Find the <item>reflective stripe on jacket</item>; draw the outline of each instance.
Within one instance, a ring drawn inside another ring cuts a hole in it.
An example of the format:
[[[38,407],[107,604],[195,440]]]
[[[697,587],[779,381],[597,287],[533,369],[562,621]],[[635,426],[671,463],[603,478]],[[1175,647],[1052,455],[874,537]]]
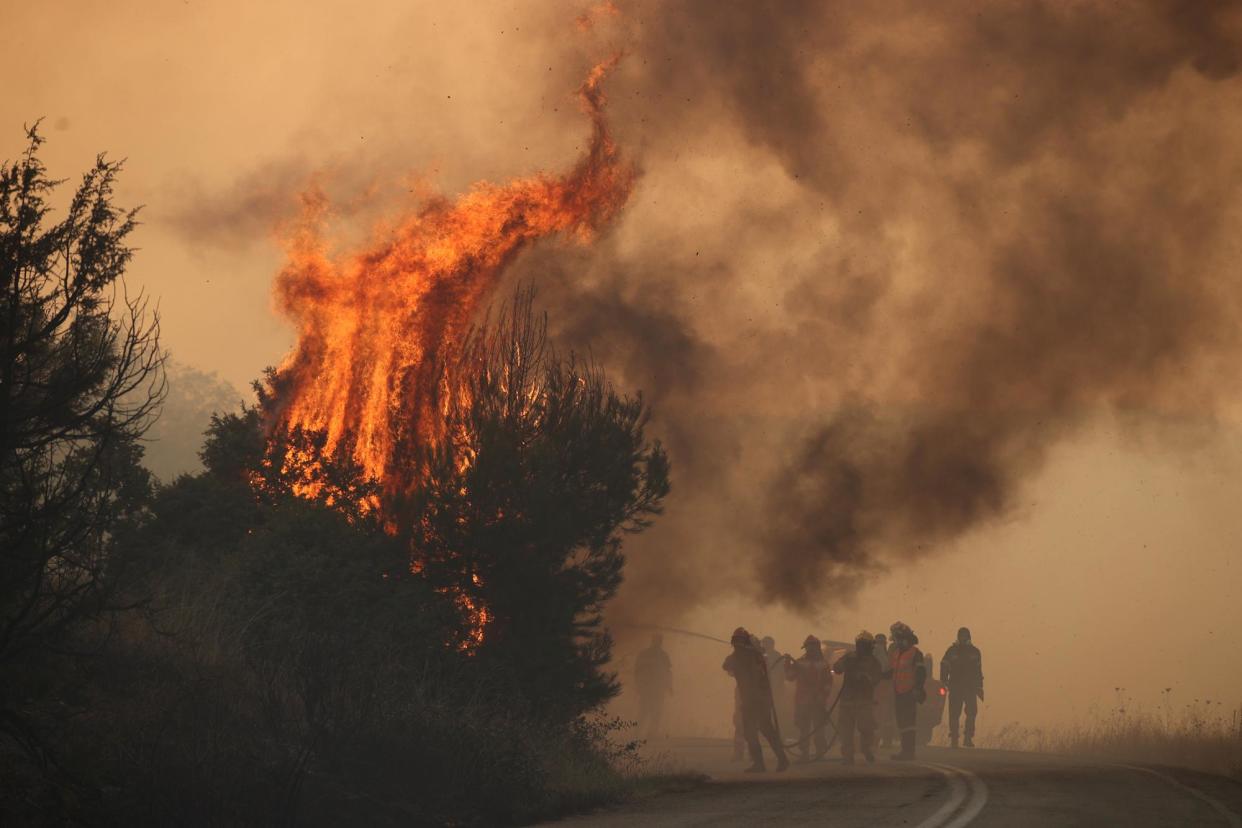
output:
[[[917,647],[913,646],[903,652],[894,648],[890,653],[890,661],[894,691],[897,695],[913,692],[916,684],[916,661],[921,662],[921,653]]]

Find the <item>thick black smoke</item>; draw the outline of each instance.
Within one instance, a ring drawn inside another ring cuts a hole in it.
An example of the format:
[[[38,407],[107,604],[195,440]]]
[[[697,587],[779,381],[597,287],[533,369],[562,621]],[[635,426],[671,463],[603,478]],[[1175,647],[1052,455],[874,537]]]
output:
[[[646,172],[625,227],[601,249],[529,261],[530,272],[551,272],[544,297],[569,342],[592,349],[629,382],[645,389],[672,444],[678,483],[664,527],[635,547],[621,613],[673,612],[722,587],[811,611],[823,595],[846,596],[897,559],[926,555],[1009,510],[1050,449],[1092,418],[1121,410],[1137,425],[1145,412],[1208,414],[1237,391],[1240,284],[1235,261],[1242,149],[1233,138],[1239,122],[1242,17],[1237,3],[1110,5],[1082,3],[724,3],[706,1],[623,6],[634,69],[614,93],[623,142],[640,149]],[[694,167],[716,200],[705,206],[660,185],[664,177]]]

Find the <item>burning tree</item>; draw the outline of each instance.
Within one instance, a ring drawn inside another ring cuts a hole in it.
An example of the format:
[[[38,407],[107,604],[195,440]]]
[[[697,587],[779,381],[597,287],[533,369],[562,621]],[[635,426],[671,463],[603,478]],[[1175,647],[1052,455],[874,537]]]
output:
[[[493,327],[472,331],[471,324],[489,303],[508,265],[530,244],[555,233],[586,242],[622,208],[636,176],[612,140],[604,118],[603,80],[616,58],[594,67],[578,92],[592,138],[576,164],[564,175],[537,174],[498,185],[482,181],[454,201],[442,197],[383,224],[363,249],[336,254],[324,237],[327,201],[312,192],[302,226],[289,241],[289,259],[276,284],[277,302],[298,328],[298,345],[269,377],[260,403],[270,440],[255,482],[380,520],[390,534],[409,537],[412,570],[453,600],[465,621],[459,646],[478,656],[474,664],[508,662],[531,699],[565,698],[558,711],[571,715],[608,697],[616,687],[601,671],[609,641],[599,626],[600,609],[621,582],[620,534],[641,529],[657,511],[669,484],[663,449],[643,442],[646,412],[641,400],[616,395],[598,367],[554,354],[525,296]],[[371,493],[341,483],[341,468],[358,468]]]
[[[116,603],[117,572],[110,553],[124,529],[142,516],[152,481],[139,464],[141,452],[137,442],[151,423],[163,396],[163,354],[158,345],[158,321],[147,313],[144,300],[126,295],[121,278],[132,254],[125,241],[135,225],[135,212],[115,208],[112,188],[121,165],[99,158],[77,187],[60,222],[50,223],[47,200],[59,182],[49,179],[37,153],[42,141],[36,128],[28,131],[29,145],[21,159],[0,169],[0,727],[29,748],[37,747],[29,706],[48,689],[27,693],[50,656],[81,649],[73,635]]]
[[[610,640],[601,626],[601,610],[622,580],[622,535],[648,527],[669,489],[667,456],[658,442],[649,445],[643,434],[648,412],[641,398],[617,395],[598,366],[558,354],[548,345],[545,316],[534,314],[529,294],[519,295],[494,326],[481,328],[471,335],[446,370],[445,438],[428,451],[424,486],[412,503],[415,568],[435,585],[456,595],[468,625],[468,641],[481,661],[502,665],[531,703],[552,716],[577,714],[609,698],[617,690],[613,678],[601,671],[609,656]]]
[[[288,241],[289,260],[276,281],[276,303],[298,328],[298,345],[276,372],[269,417],[286,431],[322,432],[327,453],[349,455],[393,497],[416,491],[422,483],[407,458],[442,436],[438,354],[446,343],[460,343],[478,314],[489,304],[507,266],[533,242],[556,233],[586,242],[625,205],[634,182],[634,170],[623,158],[605,126],[602,82],[614,59],[596,66],[579,90],[579,101],[591,124],[591,142],[572,169],[562,176],[538,174],[497,185],[481,181],[456,200],[437,198],[376,228],[376,237],[360,250],[336,254],[324,234],[330,207],[320,193],[308,194],[303,223]],[[310,459],[292,454],[293,465]]]
[[[217,419],[204,457],[209,468],[241,479],[249,476],[264,494],[294,493],[340,512],[355,524],[380,524],[409,549],[409,572],[388,572],[391,577],[417,576],[449,599],[458,612],[458,627],[445,643],[469,654],[473,664],[514,701],[523,697],[539,714],[565,720],[597,705],[616,692],[615,680],[602,669],[609,659],[610,639],[601,624],[602,608],[622,582],[624,535],[647,528],[669,490],[669,463],[662,446],[645,438],[648,411],[641,398],[617,394],[598,365],[558,353],[548,342],[545,316],[533,311],[531,295],[523,292],[500,313],[496,322],[473,329],[461,343],[445,342],[435,357],[437,397],[444,401],[434,431],[443,436],[388,459],[415,484],[397,494],[385,488],[348,454],[332,450],[324,433],[296,428],[272,431],[263,444],[243,435],[218,439],[230,430],[258,435],[258,411]],[[272,373],[267,389],[260,387],[260,411],[277,405],[280,376]],[[243,449],[232,459],[217,455],[229,444]]]

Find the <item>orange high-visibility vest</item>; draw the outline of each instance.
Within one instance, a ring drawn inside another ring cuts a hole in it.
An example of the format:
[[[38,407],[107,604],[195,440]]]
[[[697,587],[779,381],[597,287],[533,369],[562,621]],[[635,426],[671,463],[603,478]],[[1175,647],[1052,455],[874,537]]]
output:
[[[903,651],[893,648],[890,654],[890,663],[893,674],[892,679],[895,693],[900,694],[912,692],[915,688],[916,676],[915,658],[921,653],[916,646]]]

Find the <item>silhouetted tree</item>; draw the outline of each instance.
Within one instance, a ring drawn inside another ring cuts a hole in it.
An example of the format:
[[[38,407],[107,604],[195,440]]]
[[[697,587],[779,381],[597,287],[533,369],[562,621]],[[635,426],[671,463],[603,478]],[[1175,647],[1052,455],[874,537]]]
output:
[[[48,199],[61,181],[49,179],[38,154],[42,141],[36,127],[29,130],[26,153],[0,170],[0,728],[37,754],[39,744],[30,713],[46,694],[39,678],[50,657],[74,653],[83,643],[75,634],[116,604],[119,573],[109,565],[110,551],[128,526],[140,520],[151,490],[150,476],[140,467],[141,449],[138,442],[156,414],[163,394],[162,353],[158,344],[158,320],[143,298],[128,295],[122,277],[132,253],[125,241],[135,226],[135,211],[118,209],[113,202],[113,184],[122,166],[100,156],[74,192],[61,219],[53,223]]]
[[[470,337],[446,371],[447,438],[428,455],[426,481],[414,510],[414,553],[423,574],[435,585],[461,597],[462,612],[468,616],[472,605],[486,609],[488,621],[477,657],[481,665],[496,665],[513,680],[513,691],[535,710],[554,718],[570,718],[605,701],[616,692],[615,677],[603,671],[612,644],[600,621],[603,607],[623,580],[622,535],[642,530],[659,511],[669,488],[667,456],[658,442],[649,445],[643,433],[649,415],[641,398],[617,395],[598,366],[556,353],[547,342],[545,318],[533,312],[530,294],[519,294],[494,326],[482,328]]]

